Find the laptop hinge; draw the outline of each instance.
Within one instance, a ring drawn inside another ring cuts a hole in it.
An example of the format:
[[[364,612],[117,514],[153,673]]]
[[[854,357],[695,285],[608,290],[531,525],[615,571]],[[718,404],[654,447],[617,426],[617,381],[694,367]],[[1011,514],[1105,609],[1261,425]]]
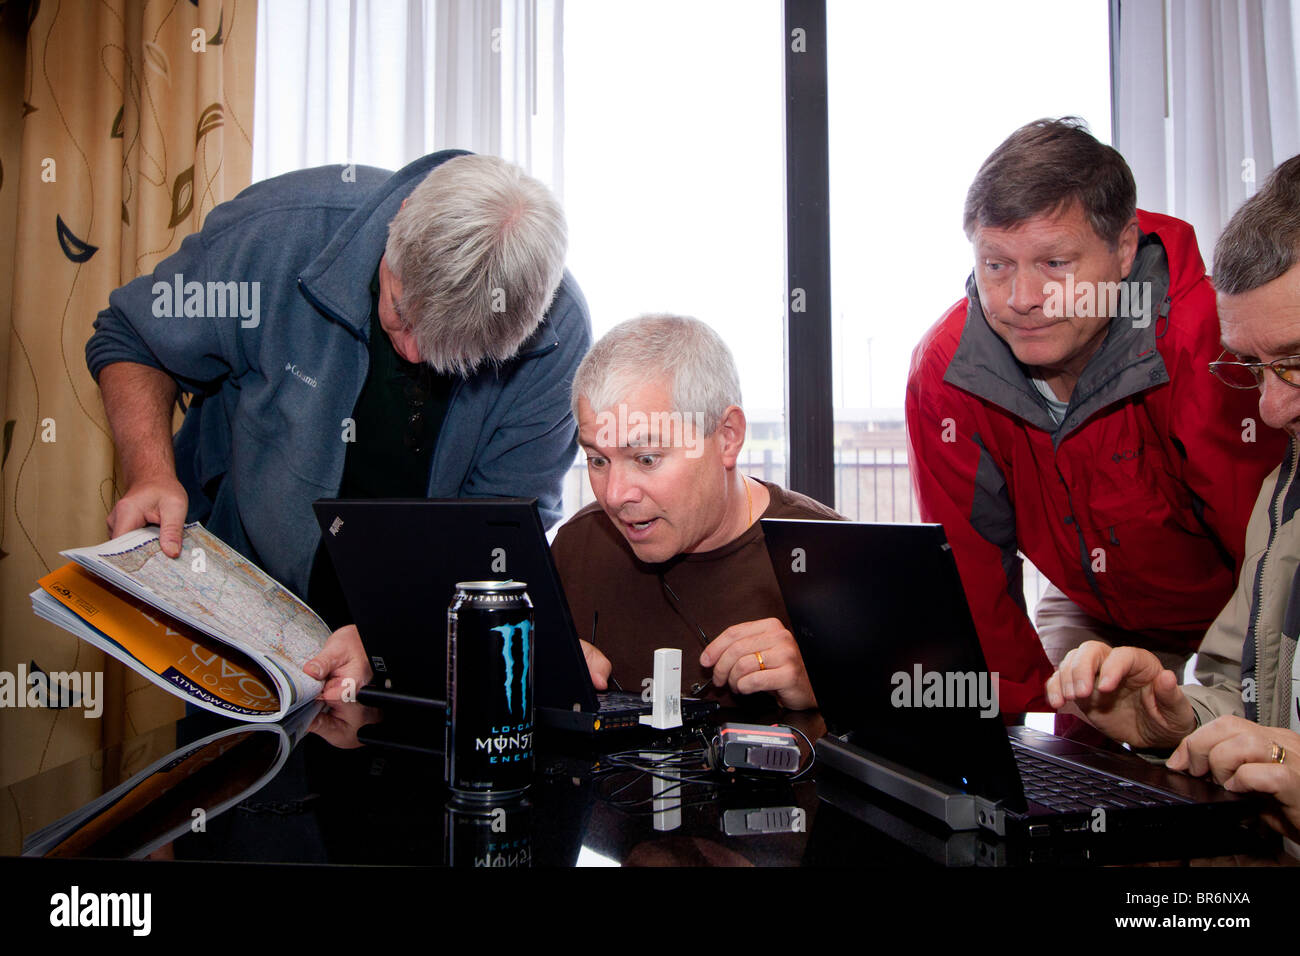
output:
[[[825,735],[816,742],[815,751],[818,761],[920,810],[930,816],[943,821],[953,830],[972,830],[980,827],[975,797],[934,779],[904,767],[832,735]]]

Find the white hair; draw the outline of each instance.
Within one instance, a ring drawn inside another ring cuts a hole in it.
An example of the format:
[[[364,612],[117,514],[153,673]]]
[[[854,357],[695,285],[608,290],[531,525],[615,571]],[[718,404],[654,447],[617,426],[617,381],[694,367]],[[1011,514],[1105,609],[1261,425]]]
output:
[[[415,189],[390,223],[384,259],[403,287],[397,310],[414,337],[421,359],[439,372],[467,375],[485,361],[496,365],[512,357],[540,324],[562,277],[567,246],[567,228],[563,211],[547,187],[512,164],[493,156],[463,155],[437,165]]]
[[[739,379],[732,354],[723,340],[711,327],[695,318],[664,314],[645,315],[619,324],[593,345],[576,371],[571,391],[571,403],[576,418],[578,399],[584,396],[597,412],[610,409],[638,388],[653,383],[669,383],[674,409],[684,414],[701,413],[704,435],[713,434],[729,406],[741,406]]]

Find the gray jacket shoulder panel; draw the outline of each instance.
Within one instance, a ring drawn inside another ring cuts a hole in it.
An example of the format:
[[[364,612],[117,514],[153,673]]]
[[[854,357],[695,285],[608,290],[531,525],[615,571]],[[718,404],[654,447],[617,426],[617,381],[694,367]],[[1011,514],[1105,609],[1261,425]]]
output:
[[[1206,634],[1196,657],[1195,673],[1202,686],[1190,685],[1183,688],[1201,724],[1228,713],[1244,716],[1269,726],[1289,727],[1292,702],[1291,666],[1296,646],[1295,623],[1300,620],[1300,522],[1294,510],[1287,514],[1282,506],[1300,482],[1294,480],[1298,449],[1293,439],[1285,462],[1264,481],[1248,524],[1244,563],[1235,593]]]
[[[1059,426],[1008,345],[993,331],[983,313],[973,272],[967,279],[967,319],[957,348],[944,376],[944,381],[984,399],[1054,436],[1055,445],[1101,410],[1145,390],[1169,382],[1169,376],[1156,344],[1160,315],[1118,315],[1112,319],[1106,338],[1078,381],[1065,416]],[[1151,311],[1168,315],[1167,295],[1170,282],[1168,260],[1158,236],[1143,235],[1129,276],[1119,284],[1114,296],[1119,303],[1149,303]]]

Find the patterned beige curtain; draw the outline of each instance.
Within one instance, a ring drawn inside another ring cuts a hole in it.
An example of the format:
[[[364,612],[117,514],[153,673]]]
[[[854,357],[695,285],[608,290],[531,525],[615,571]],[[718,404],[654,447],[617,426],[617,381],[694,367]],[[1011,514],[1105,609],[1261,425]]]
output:
[[[5,26],[0,70],[0,354],[0,409],[3,494],[0,512],[0,671],[16,677],[19,668],[104,673],[105,701],[102,720],[85,719],[83,710],[0,708],[0,787],[159,724],[182,712],[176,700],[33,613],[28,596],[38,578],[63,563],[59,550],[99,542],[106,537],[105,518],[120,488],[109,432],[97,387],[85,368],[83,349],[95,319],[113,289],[154,266],[201,226],[205,214],[250,181],[256,0],[0,0],[0,20]]]

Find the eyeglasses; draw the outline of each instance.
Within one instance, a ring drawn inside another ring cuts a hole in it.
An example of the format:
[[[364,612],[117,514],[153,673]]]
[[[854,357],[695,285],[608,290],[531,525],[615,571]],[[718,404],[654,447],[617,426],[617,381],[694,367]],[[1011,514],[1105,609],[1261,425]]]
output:
[[[1225,350],[1217,361],[1209,363],[1209,370],[1225,384],[1237,389],[1252,389],[1262,386],[1265,368],[1270,368],[1285,383],[1296,388],[1300,388],[1300,355],[1286,357],[1270,363],[1256,362],[1224,361],[1223,356],[1232,354]]]

